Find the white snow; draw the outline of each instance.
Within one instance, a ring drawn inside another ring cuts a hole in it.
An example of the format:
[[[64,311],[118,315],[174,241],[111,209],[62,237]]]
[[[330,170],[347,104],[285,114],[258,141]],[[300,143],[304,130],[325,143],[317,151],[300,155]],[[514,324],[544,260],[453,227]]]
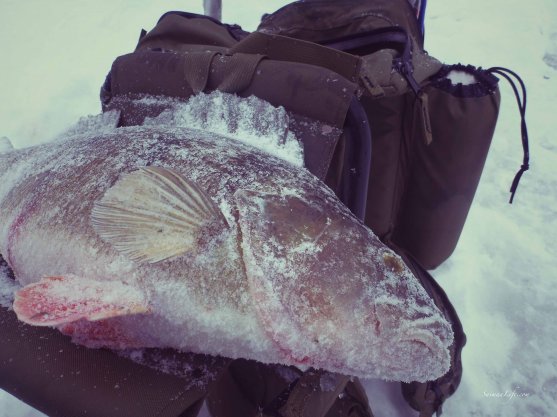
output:
[[[0,153],[6,153],[12,150],[13,148],[13,146],[9,138],[5,137],[0,137]]]
[[[477,81],[475,77],[471,74],[468,73],[464,71],[460,71],[454,70],[450,72],[449,72],[446,77],[450,80],[453,85],[461,84],[464,85],[471,85],[476,83]]]
[[[426,18],[426,47],[432,55],[450,64],[461,62],[486,68],[497,65],[506,66],[518,72],[527,84],[529,97],[527,118],[531,142],[532,168],[523,176],[514,204],[508,205],[508,188],[522,158],[517,107],[511,89],[501,82],[503,100],[498,126],[477,195],[458,246],[451,259],[433,273],[452,300],[462,320],[469,341],[463,352],[464,374],[460,389],[444,406],[444,416],[557,416],[556,296],[557,250],[557,150],[554,112],[557,107],[556,41],[557,25],[557,3],[553,0],[532,0],[528,2],[437,0],[429,2]],[[150,29],[162,13],[168,10],[202,11],[202,1],[160,1],[99,0],[84,4],[66,0],[51,2],[31,0],[26,2],[4,1],[0,7],[0,35],[5,41],[0,72],[0,91],[4,92],[0,106],[0,136],[9,136],[17,148],[47,141],[66,129],[82,116],[99,112],[98,90],[114,57],[133,50],[141,26]],[[366,386],[375,417],[417,416],[406,406],[396,383],[367,381]],[[224,21],[241,23],[248,30],[253,30],[261,14],[282,6],[286,1],[264,1],[224,2]],[[36,417],[42,415],[0,390],[0,417]]]

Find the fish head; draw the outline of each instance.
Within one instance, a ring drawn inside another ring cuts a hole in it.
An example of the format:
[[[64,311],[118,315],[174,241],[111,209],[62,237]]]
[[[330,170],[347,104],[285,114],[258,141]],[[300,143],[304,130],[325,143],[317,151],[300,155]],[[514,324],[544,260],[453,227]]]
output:
[[[321,193],[313,195],[278,195],[242,190],[236,193],[242,242],[241,246],[249,287],[259,319],[287,362],[301,367],[308,366],[363,377],[377,377],[389,380],[421,381],[438,378],[448,370],[450,357],[447,347],[452,343],[452,330],[418,281],[398,256],[387,247],[337,200]]]

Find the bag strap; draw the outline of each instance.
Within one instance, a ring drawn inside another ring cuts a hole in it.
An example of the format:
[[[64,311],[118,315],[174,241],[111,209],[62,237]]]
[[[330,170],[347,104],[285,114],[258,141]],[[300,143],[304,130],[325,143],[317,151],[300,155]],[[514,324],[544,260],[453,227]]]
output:
[[[287,61],[308,64],[328,69],[341,75],[345,78],[353,82],[357,82],[361,65],[361,59],[357,56],[310,42],[279,35],[272,35],[259,32],[253,32],[237,44],[229,49],[229,53],[263,54],[270,59],[281,61]]]
[[[257,32],[250,33],[242,31],[237,25],[226,25],[210,17],[193,13],[172,11],[164,14],[159,20],[155,28],[147,33],[143,32],[136,50],[163,50],[167,49],[181,51],[184,47],[190,49],[197,44],[206,46],[199,51],[206,51],[207,47],[211,50],[232,55],[236,53],[262,55],[273,60],[303,63],[326,68],[339,74],[353,82],[357,81],[361,62],[360,58],[350,54],[324,47],[314,43],[279,35],[274,35]]]
[[[520,180],[524,172],[529,169],[529,159],[530,159],[528,134],[526,122],[526,88],[524,83],[520,76],[509,69],[502,67],[494,67],[487,69],[487,73],[499,75],[503,77],[508,81],[512,88],[516,98],[521,118],[521,135],[523,150],[523,161],[519,170],[515,176],[510,189],[511,196],[510,197],[509,203],[512,204]],[[521,88],[522,97],[520,94],[516,85],[511,76],[518,82]]]

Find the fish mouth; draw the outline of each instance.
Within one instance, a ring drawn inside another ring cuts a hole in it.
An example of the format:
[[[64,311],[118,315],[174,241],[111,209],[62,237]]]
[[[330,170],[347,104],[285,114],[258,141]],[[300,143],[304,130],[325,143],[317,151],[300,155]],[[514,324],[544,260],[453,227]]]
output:
[[[446,374],[450,367],[450,352],[445,343],[429,330],[421,329],[414,329],[401,337],[391,338],[382,338],[371,345],[361,340],[349,346],[344,345],[342,350],[333,349],[321,351],[319,355],[312,355],[301,358],[292,356],[291,350],[284,358],[303,370],[309,366],[356,377],[370,379],[378,378],[383,380],[409,382],[415,381],[420,382],[432,381]]]
[[[389,365],[390,371],[394,374],[401,373],[399,380],[406,382],[411,382],[408,377],[403,375],[413,374],[411,380],[421,382],[433,380],[438,378],[445,374],[450,368],[450,353],[448,349],[450,343],[448,344],[431,331],[426,329],[414,328],[411,332],[391,342],[389,352],[385,354],[392,356]]]
[[[384,359],[385,371],[394,377],[394,379],[406,382],[414,381],[423,382],[437,379],[446,373],[450,367],[450,355],[449,348],[452,344],[454,336],[451,325],[438,313],[432,312],[428,315],[418,318],[406,318],[402,312],[395,313],[395,306],[389,305],[380,305],[376,312],[375,320],[378,320],[375,327],[376,335],[380,340],[380,355]]]
[[[363,378],[378,378],[386,380],[410,382],[415,381],[423,382],[438,379],[450,369],[450,347],[453,341],[453,333],[450,324],[441,316],[434,313],[418,318],[409,318],[393,304],[381,304],[370,306],[365,321],[365,332],[350,326],[346,328],[345,338],[333,347],[334,352],[326,357],[335,364],[336,371]]]

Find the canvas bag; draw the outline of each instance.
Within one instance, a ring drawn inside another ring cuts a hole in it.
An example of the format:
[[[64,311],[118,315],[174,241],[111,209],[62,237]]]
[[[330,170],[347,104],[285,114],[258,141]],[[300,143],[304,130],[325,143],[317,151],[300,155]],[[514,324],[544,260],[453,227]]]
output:
[[[361,101],[369,118],[372,140],[372,157],[365,222],[387,243],[403,248],[410,253],[427,269],[435,268],[450,256],[456,246],[481,175],[497,120],[500,99],[496,76],[486,71],[470,66],[446,66],[427,54],[423,48],[423,38],[413,9],[407,0],[342,0],[337,2],[321,1],[301,1],[292,3],[263,18],[258,30],[270,34],[278,34],[311,41],[342,50],[361,57],[363,62],[359,78],[362,94]],[[452,71],[465,72],[476,78],[471,85],[453,86],[447,76]],[[328,182],[333,188],[338,187],[336,175],[328,177]],[[333,166],[343,161],[341,157]]]

